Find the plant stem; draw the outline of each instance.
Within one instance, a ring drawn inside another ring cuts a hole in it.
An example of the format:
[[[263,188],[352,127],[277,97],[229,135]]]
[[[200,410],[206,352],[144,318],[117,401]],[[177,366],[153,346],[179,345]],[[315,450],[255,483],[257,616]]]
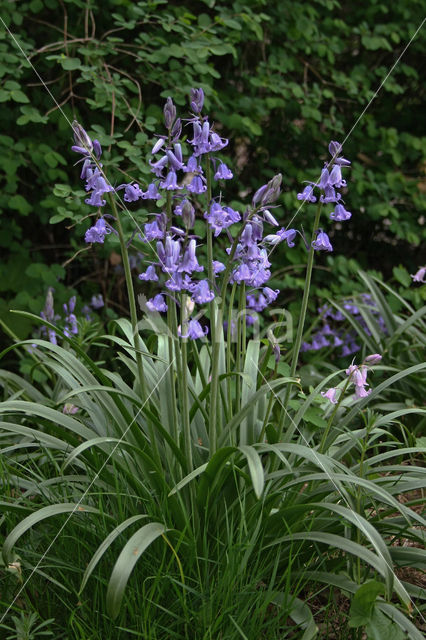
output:
[[[294,346],[289,378],[295,377],[303,334],[306,315],[309,299],[311,279],[313,267],[315,250],[312,245],[314,235],[318,228],[322,207],[322,203],[319,203],[316,211],[311,242],[308,257],[303,295],[301,308],[297,331]],[[284,402],[284,406],[281,412],[282,417],[279,428],[278,435],[278,440],[280,440],[287,421],[286,421],[288,401],[289,401],[293,383],[289,382],[287,386]]]
[[[139,380],[139,384],[142,402],[145,402],[147,395],[144,372],[143,363],[138,325],[137,312],[133,284],[127,247],[125,240],[120,218],[117,208],[115,199],[108,193],[111,207],[114,216],[116,220],[125,275],[129,304],[130,316],[134,340],[135,352]]]
[[[187,375],[187,337],[182,337],[180,341],[181,353],[182,360],[181,367],[182,368],[181,375],[182,410],[183,422],[183,429],[185,446],[185,450],[188,466],[188,470],[190,473],[193,469],[192,444],[191,430],[189,414],[188,382]],[[186,295],[183,293],[181,304],[181,318],[182,336],[186,335],[188,327],[186,301]]]

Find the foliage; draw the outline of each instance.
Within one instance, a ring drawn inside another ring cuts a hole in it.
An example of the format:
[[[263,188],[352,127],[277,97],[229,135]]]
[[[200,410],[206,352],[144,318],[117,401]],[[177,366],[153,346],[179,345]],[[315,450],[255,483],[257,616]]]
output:
[[[80,126],[74,122],[75,142],[86,161],[86,182],[92,184],[92,166],[100,172],[102,194],[109,198],[109,209],[85,235],[103,244],[105,232],[121,255],[131,317],[113,319],[106,333],[99,335],[99,325],[78,338],[73,336],[74,306],[69,300],[63,329],[57,322],[50,291],[42,318],[24,311],[19,314],[43,327],[50,341],[39,338],[13,343],[1,356],[30,348],[34,366],[23,376],[4,369],[0,373],[5,400],[0,404],[2,452],[0,478],[4,494],[2,518],[5,616],[25,598],[28,627],[41,618],[61,637],[71,633],[80,638],[200,638],[315,638],[319,631],[309,594],[311,588],[335,588],[352,597],[347,628],[363,629],[373,637],[422,637],[410,616],[425,596],[398,572],[403,567],[420,567],[423,562],[424,520],[415,508],[424,485],[421,439],[404,422],[414,417],[420,431],[426,412],[420,405],[425,364],[419,357],[425,343],[424,309],[416,310],[380,279],[361,273],[361,289],[367,288],[375,305],[362,307],[356,321],[338,301],[330,301],[356,330],[363,345],[355,363],[344,369],[323,358],[299,370],[299,353],[303,338],[321,211],[318,205],[311,228],[303,298],[283,359],[275,332],[278,322],[265,327],[267,339],[246,336],[246,285],[235,278],[246,257],[243,242],[259,249],[248,230],[270,220],[270,208],[279,195],[281,180],[278,175],[258,190],[237,226],[224,238],[232,244],[218,279],[213,272],[213,260],[222,243],[213,246],[213,226],[207,214],[199,245],[206,241],[206,255],[199,254],[209,276],[202,296],[196,279],[167,297],[167,324],[157,317],[165,302],[151,298],[138,316],[128,249],[134,238],[124,209],[119,209],[106,176],[115,160],[99,164],[100,152]],[[187,251],[195,218],[181,210],[182,234],[172,217],[172,195],[167,182],[162,183],[166,222],[156,252],[172,247],[173,265],[161,269],[178,282],[182,246]],[[211,340],[200,326],[201,343],[189,337],[189,316],[194,311],[188,291],[199,306],[205,304]],[[175,125],[170,100],[165,107],[167,159],[170,164]],[[211,148],[197,161],[205,167],[207,206],[212,202]],[[194,148],[197,126],[202,122],[200,112],[193,108]],[[166,260],[150,256],[146,260],[159,271]],[[239,314],[233,339],[232,310],[236,298]],[[377,330],[378,311],[387,329],[385,336]],[[383,291],[405,308],[394,311]],[[326,389],[333,383],[339,395],[335,401]],[[224,340],[223,319],[228,317],[228,333]],[[138,211],[137,230],[146,217]],[[190,275],[198,269],[193,255]],[[226,145],[221,137],[213,146]]]

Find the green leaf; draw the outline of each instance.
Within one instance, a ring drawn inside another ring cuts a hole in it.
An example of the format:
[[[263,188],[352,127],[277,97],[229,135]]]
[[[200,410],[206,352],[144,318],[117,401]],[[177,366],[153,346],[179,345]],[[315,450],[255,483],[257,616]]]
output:
[[[29,530],[32,526],[45,519],[57,515],[67,513],[71,513],[71,515],[83,513],[93,513],[100,514],[99,509],[79,503],[62,503],[47,506],[40,509],[23,519],[9,534],[4,541],[2,553],[4,562],[8,564],[11,553],[13,547],[20,537]]]
[[[32,206],[29,203],[23,196],[19,194],[15,194],[15,195],[11,197],[8,201],[9,207],[18,211],[25,216],[29,214],[32,210]]]
[[[11,97],[15,102],[24,103],[29,103],[30,101],[26,95],[20,90],[16,89],[11,91]]]
[[[75,70],[81,67],[81,62],[79,58],[66,58],[60,60],[60,63],[63,69],[69,71]]]
[[[405,287],[409,287],[411,284],[411,278],[407,270],[401,265],[397,266],[399,267],[394,267],[393,270],[393,274],[396,280]]]
[[[150,544],[166,532],[166,527],[160,523],[156,522],[147,524],[141,528],[131,537],[123,548],[115,564],[109,581],[106,599],[107,609],[112,618],[116,618],[120,610],[121,604],[126,586],[131,573],[138,560]]]
[[[383,594],[385,590],[383,583],[373,580],[372,580],[359,587],[351,603],[350,611],[349,626],[353,628],[365,625],[371,618],[375,602],[379,594]]]

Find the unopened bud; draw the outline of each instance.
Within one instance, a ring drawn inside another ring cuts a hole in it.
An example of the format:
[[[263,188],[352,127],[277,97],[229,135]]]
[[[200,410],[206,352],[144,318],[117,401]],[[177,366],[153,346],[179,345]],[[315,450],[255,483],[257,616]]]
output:
[[[192,205],[189,200],[184,200],[182,207],[182,218],[186,228],[189,229],[193,228],[195,221],[195,211]]]
[[[74,140],[76,145],[86,150],[90,154],[93,149],[93,144],[91,139],[87,133],[81,125],[75,120],[72,122],[72,127],[74,135]]]
[[[202,88],[197,89],[191,89],[190,96],[190,105],[192,110],[196,113],[200,113],[203,107],[204,103],[204,93]]]
[[[367,356],[364,361],[365,364],[373,365],[377,364],[382,360],[382,356],[379,354],[373,354],[368,356]]]
[[[170,130],[176,118],[176,109],[171,98],[168,97],[165,105],[163,111],[166,128]]]

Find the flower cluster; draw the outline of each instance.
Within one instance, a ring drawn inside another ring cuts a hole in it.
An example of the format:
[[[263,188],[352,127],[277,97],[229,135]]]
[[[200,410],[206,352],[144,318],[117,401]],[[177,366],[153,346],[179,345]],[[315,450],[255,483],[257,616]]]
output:
[[[346,180],[342,177],[342,168],[351,165],[350,161],[341,156],[342,150],[342,145],[335,141],[331,141],[329,145],[329,151],[332,157],[329,163],[326,163],[321,173],[319,181],[315,183],[310,182],[297,196],[298,200],[304,202],[313,203],[317,202],[318,197],[313,193],[315,188],[320,191],[319,201],[325,204],[334,203],[334,208],[329,216],[331,220],[341,222],[351,219],[351,212],[345,209],[341,193],[337,190],[347,186]],[[312,243],[313,248],[318,251],[333,251],[328,235],[321,229],[315,229],[316,236]]]
[[[165,201],[164,210],[151,214],[138,237],[142,242],[150,244],[155,256],[139,276],[140,281],[157,283],[163,290],[146,302],[149,311],[167,312],[169,298],[179,302],[181,292],[195,305],[205,305],[214,299],[218,291],[216,280],[225,269],[223,262],[212,259],[207,275],[198,259],[199,238],[193,232],[197,212],[200,208],[197,197],[207,192],[209,176],[215,181],[229,180],[234,176],[228,166],[216,155],[228,145],[228,140],[220,136],[203,113],[204,94],[202,89],[192,89],[190,96],[191,117],[185,123],[191,130],[185,143],[181,141],[182,123],[171,98],[167,99],[163,112],[167,135],[158,135],[152,150],[152,158],[149,163],[154,177],[144,192],[137,182],[122,184],[114,189],[107,183],[100,164],[101,150],[99,143],[91,138],[77,122],[73,124],[75,145],[71,148],[83,156],[83,168],[81,176],[86,182],[86,189],[92,192],[86,203],[101,207],[105,204],[103,193],[124,190],[124,202],[135,202],[140,199]],[[255,192],[251,205],[243,215],[223,203],[221,197],[213,197],[206,203],[202,215],[214,239],[224,233],[232,245],[226,249],[231,266],[228,275],[230,283],[247,285],[247,307],[259,312],[275,300],[279,292],[266,286],[271,274],[267,248],[285,241],[289,247],[293,247],[297,230],[283,228],[263,237],[263,225],[280,226],[269,210],[280,194],[282,177],[277,175]],[[85,234],[86,242],[103,243],[106,235],[115,230],[102,215]],[[186,336],[193,338],[205,335],[207,328],[201,326],[195,318],[188,318]],[[238,234],[231,234],[230,226],[240,223]]]
[[[321,317],[321,328],[311,335],[311,342],[306,342],[302,343],[301,351],[318,350],[326,347],[333,348],[342,347],[338,355],[341,357],[349,356],[359,351],[361,347],[357,342],[357,332],[352,329],[349,330],[342,325],[346,319],[344,314],[327,304],[318,308],[318,313]],[[362,307],[366,308],[369,314],[373,316],[374,320],[382,334],[387,334],[387,330],[386,325],[370,294],[360,294],[360,300],[361,304],[355,304],[353,300],[347,300],[342,303],[343,309],[353,317],[367,335],[371,336],[371,332],[361,312]]]
[[[138,235],[139,241],[151,245],[148,253],[154,255],[138,278],[143,282],[155,282],[160,289],[147,303],[148,311],[167,312],[170,299],[179,304],[188,299],[195,305],[205,305],[213,300],[220,289],[217,284],[218,275],[225,271],[227,283],[245,286],[247,309],[261,311],[276,300],[280,290],[267,286],[271,274],[269,256],[271,250],[284,241],[290,249],[295,246],[296,229],[281,227],[271,212],[281,192],[282,177],[279,173],[256,191],[249,206],[243,214],[222,203],[222,196],[210,196],[212,181],[224,181],[233,178],[232,172],[222,159],[216,156],[228,145],[228,140],[220,136],[203,112],[204,94],[201,88],[191,90],[190,99],[191,116],[184,123],[190,130],[188,135],[182,136],[183,124],[170,97],[166,101],[163,112],[166,134],[157,134],[151,153],[150,167],[154,177],[144,191],[136,181],[113,188],[107,181],[100,165],[101,149],[99,142],[91,139],[78,123],[73,124],[75,145],[71,148],[82,156],[83,167],[81,176],[91,194],[86,203],[99,207],[105,204],[104,193],[124,190],[123,201],[130,203],[140,200],[159,201],[163,206],[162,211],[151,214]],[[332,161],[324,167],[318,183],[309,183],[297,197],[301,201],[312,202],[334,203],[334,209],[329,217],[336,221],[348,220],[352,214],[345,209],[339,189],[346,186],[341,170],[351,163],[341,155],[342,146],[333,140],[329,146]],[[198,253],[201,244],[200,237],[193,234],[197,213],[201,214],[211,238],[225,237],[231,244],[226,249],[229,267],[209,254],[207,269],[199,262]],[[86,243],[103,243],[106,235],[116,231],[106,219],[113,216],[102,215],[85,234]],[[315,250],[333,251],[329,238],[322,229],[315,229],[312,245]],[[183,334],[191,337],[205,335],[207,329],[192,323],[196,319],[189,316],[187,325],[192,328]],[[273,227],[273,231],[264,235],[265,224]],[[230,228],[239,223],[237,233]],[[204,205],[196,200],[203,195]],[[316,188],[321,193],[315,196]]]
[[[377,364],[382,360],[382,356],[379,354],[373,354],[366,357],[361,365],[357,365],[351,364],[345,372],[348,378],[348,383],[352,383],[354,386],[354,399],[361,399],[366,397],[371,393],[371,389],[367,389],[368,385],[367,380],[368,367]],[[342,393],[342,389],[335,387],[329,389],[325,392],[321,392],[322,396],[327,399],[333,404],[337,404],[340,399],[340,393]]]

